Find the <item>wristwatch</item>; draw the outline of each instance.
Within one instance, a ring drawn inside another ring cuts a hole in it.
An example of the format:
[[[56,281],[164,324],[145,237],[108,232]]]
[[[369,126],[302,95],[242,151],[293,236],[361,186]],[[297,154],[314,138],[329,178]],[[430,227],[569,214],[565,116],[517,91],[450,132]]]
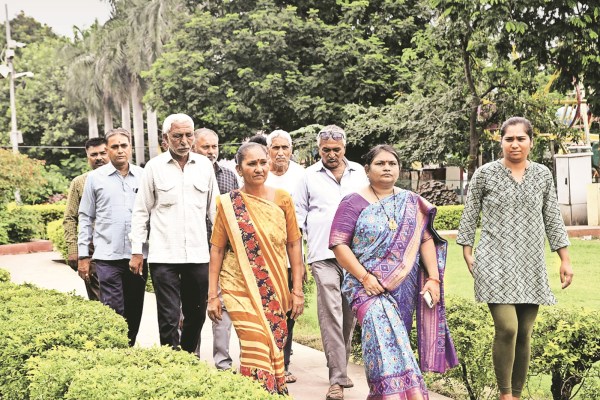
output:
[[[79,255],[78,260],[82,260],[91,258],[91,256],[87,255],[89,256],[80,256]]]

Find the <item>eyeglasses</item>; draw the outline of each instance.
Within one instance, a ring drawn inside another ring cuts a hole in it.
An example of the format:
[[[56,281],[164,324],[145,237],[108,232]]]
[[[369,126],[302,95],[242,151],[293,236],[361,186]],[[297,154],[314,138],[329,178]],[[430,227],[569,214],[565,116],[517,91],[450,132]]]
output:
[[[345,139],[345,137],[344,133],[337,131],[333,131],[329,130],[331,131],[323,131],[319,132],[319,137],[324,140],[332,139],[337,141]]]

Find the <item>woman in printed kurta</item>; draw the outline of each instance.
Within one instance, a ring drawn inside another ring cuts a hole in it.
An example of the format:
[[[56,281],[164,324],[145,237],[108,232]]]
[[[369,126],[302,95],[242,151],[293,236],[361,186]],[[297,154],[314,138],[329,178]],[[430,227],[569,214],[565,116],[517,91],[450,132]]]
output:
[[[447,328],[443,298],[443,280],[447,243],[438,237],[433,229],[434,207],[420,196],[393,186],[399,175],[399,158],[391,146],[381,145],[372,149],[366,156],[365,170],[371,184],[357,193],[346,196],[340,203],[332,225],[329,244],[341,266],[346,270],[342,288],[361,324],[363,358],[370,391],[368,399],[428,399],[428,394],[420,370],[442,372],[457,364],[456,354]],[[415,306],[417,311],[417,332],[421,369],[416,361],[409,340]],[[428,307],[421,296],[425,291],[430,291],[435,304],[433,308]]]
[[[294,206],[290,195],[282,190],[276,190],[263,184],[269,171],[266,148],[256,143],[250,143],[240,147],[236,156],[237,170],[244,179],[244,187],[218,197],[216,218],[211,241],[211,255],[209,269],[208,316],[214,321],[219,321],[222,313],[217,289],[220,285],[224,302],[240,340],[240,372],[261,382],[270,393],[287,394],[284,371],[284,348],[287,336],[286,312],[291,309],[291,318],[297,318],[303,311],[304,297],[302,287],[304,269],[300,252],[301,236],[296,220]],[[288,256],[292,269],[293,288],[291,292],[288,287]],[[224,251],[229,246],[234,253]]]
[[[528,156],[533,143],[533,129],[528,119],[513,117],[506,121],[501,128],[503,158],[487,164],[476,170],[469,184],[469,191],[459,228],[457,243],[463,246],[463,252],[466,263],[475,280],[475,296],[477,301],[488,303],[494,322],[496,331],[493,348],[493,358],[497,380],[502,400],[519,399],[527,375],[530,353],[530,338],[539,305],[555,304],[556,300],[549,287],[544,254],[545,238],[548,238],[552,251],[557,251],[561,259],[560,276],[564,288],[570,284],[573,275],[567,248],[569,241],[558,206],[551,172],[545,166],[529,161]],[[472,252],[475,241],[475,231],[481,213],[481,237],[474,257]]]

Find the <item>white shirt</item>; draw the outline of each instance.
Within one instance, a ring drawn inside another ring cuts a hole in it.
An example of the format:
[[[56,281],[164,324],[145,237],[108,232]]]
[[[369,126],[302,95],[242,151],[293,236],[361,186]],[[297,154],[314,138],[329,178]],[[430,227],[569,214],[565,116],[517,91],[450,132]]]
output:
[[[321,160],[306,169],[304,177],[296,188],[294,199],[296,207],[296,212],[299,226],[306,235],[308,246],[308,263],[335,258],[333,252],[328,249],[329,236],[334,215],[342,198],[348,194],[356,192],[368,184],[368,180],[363,167],[359,163],[351,162],[344,158],[346,165],[341,181],[338,183],[331,171],[323,166]]]
[[[207,216],[213,224],[216,212],[216,200],[219,190],[211,161],[203,155],[191,153],[183,171],[176,160],[172,158],[171,153],[168,151],[148,161],[145,167],[145,174],[140,184],[133,211],[131,236],[133,254],[140,254],[143,244],[148,236],[148,222],[150,226],[148,262],[169,264],[190,263],[208,263],[209,253],[206,223]]]
[[[305,173],[305,169],[301,166],[295,162],[290,160],[288,168],[286,172],[282,175],[277,175],[270,171],[265,182],[265,185],[285,190],[294,198],[294,193],[300,182],[303,178]]]

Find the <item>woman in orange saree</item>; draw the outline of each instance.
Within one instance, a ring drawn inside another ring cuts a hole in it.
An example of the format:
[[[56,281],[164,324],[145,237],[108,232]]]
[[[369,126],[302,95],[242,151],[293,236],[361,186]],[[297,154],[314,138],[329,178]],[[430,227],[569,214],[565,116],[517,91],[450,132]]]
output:
[[[269,171],[267,151],[264,146],[254,143],[249,143],[240,147],[236,155],[237,171],[244,179],[244,187],[220,196],[217,202],[217,213],[211,239],[211,253],[209,269],[208,315],[214,322],[221,319],[221,307],[217,292],[220,285],[223,300],[240,340],[240,373],[258,380],[271,393],[287,394],[283,350],[287,336],[286,312],[291,309],[293,318],[297,318],[303,311],[304,298],[302,287],[304,268],[301,255],[301,236],[296,220],[293,202],[289,193],[263,185]],[[288,257],[292,268],[293,290],[288,291]]]

